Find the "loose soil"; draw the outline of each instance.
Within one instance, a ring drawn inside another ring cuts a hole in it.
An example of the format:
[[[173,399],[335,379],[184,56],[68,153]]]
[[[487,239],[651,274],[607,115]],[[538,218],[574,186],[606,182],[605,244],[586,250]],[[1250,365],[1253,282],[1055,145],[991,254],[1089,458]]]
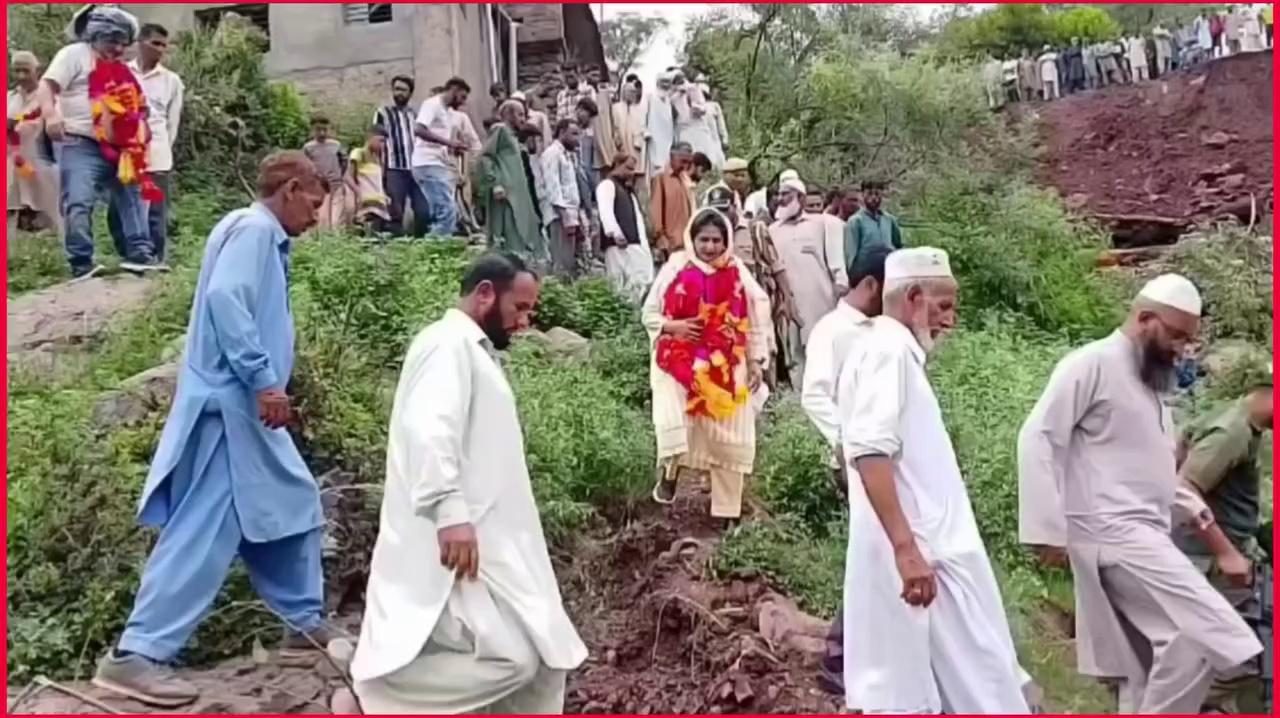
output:
[[[826,623],[802,613],[758,579],[716,580],[708,566],[723,531],[707,514],[709,499],[705,486],[692,485],[671,507],[644,506],[637,514],[582,539],[572,552],[554,556],[566,605],[591,653],[586,663],[569,677],[565,713],[685,714],[690,713],[789,713],[828,714],[841,712],[842,701],[819,690],[815,678]],[[260,650],[257,655],[237,658],[208,667],[183,670],[183,675],[202,688],[202,699],[179,713],[324,713],[345,682],[323,658],[285,666]],[[16,713],[100,713],[93,705],[50,688],[25,696]],[[124,713],[154,712],[144,705],[114,696],[83,681],[65,683],[65,687]],[[346,589],[360,579],[325,561],[341,578],[329,600],[353,601]],[[360,613],[357,606],[338,621],[357,634]],[[10,704],[23,693],[24,686],[8,686]],[[335,488],[344,485],[344,477],[329,474],[326,483]]]
[[[1046,151],[1041,171],[1042,182],[1059,189],[1070,205],[1113,225],[1115,216],[1130,218],[1116,237],[1118,245],[1171,244],[1184,229],[1196,223],[1229,215],[1248,223],[1255,198],[1258,217],[1270,217],[1273,198],[1272,107],[1273,60],[1270,51],[1233,56],[1139,85],[1114,86],[1038,106]]]

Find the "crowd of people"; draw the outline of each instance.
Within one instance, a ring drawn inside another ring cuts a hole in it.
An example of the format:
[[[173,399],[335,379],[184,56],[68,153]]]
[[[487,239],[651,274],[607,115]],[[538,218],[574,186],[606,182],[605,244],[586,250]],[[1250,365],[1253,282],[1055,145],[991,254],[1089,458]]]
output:
[[[462,111],[471,88],[451,78],[414,111],[412,77],[392,80],[392,103],[378,110],[365,144],[347,155],[320,117],[303,149],[274,152],[259,167],[256,203],[226,215],[207,237],[176,394],[139,503],[139,521],[159,530],[123,634],[97,665],[97,686],[167,709],[195,701],[199,691],[169,667],[215,599],[236,555],[245,561],[256,591],[285,624],[281,654],[319,651],[344,634],[326,620],[321,556],[324,521],[318,487],[289,433],[294,342],[287,266],[291,242],[312,228],[351,221],[394,233],[411,212],[424,233],[452,235],[468,159],[491,248],[464,271],[457,306],[419,333],[407,352],[390,417],[381,519],[347,699],[366,713],[562,713],[566,676],[589,655],[562,603],[529,479],[519,415],[498,354],[532,321],[543,267],[572,278],[597,235],[610,281],[636,304],[649,337],[656,503],[672,504],[682,484],[706,477],[711,514],[729,526],[739,520],[756,453],[756,434],[770,391],[789,384],[828,446],[832,480],[850,508],[844,603],[832,628],[820,682],[861,712],[1030,713],[1033,681],[1015,650],[1003,602],[927,366],[956,321],[961,289],[945,251],[907,246],[898,220],[883,210],[883,182],[822,192],[789,169],[757,188],[745,160],[714,157],[717,107],[671,72],[650,98],[629,78],[616,104],[597,80],[568,65],[554,106],[541,110],[519,93],[500,97],[482,143]],[[1118,684],[1121,712],[1192,713],[1203,708],[1215,680],[1244,669],[1264,648],[1239,613],[1248,602],[1261,515],[1256,453],[1274,418],[1270,377],[1177,441],[1164,396],[1176,388],[1178,363],[1199,331],[1203,301],[1191,280],[1170,273],[1145,284],[1116,333],[1062,359],[1018,439],[1019,536],[1048,565],[1070,565],[1076,577],[1079,670]],[[101,190],[111,190],[126,257],[142,271],[155,267],[165,222],[156,178],[171,168],[153,146],[177,135],[172,103],[141,116],[142,89],[181,102],[181,81],[159,65],[168,33],[101,5],[77,16],[77,42],[62,50],[33,89],[35,58],[24,58],[18,79],[61,149],[63,195],[79,198],[75,215],[64,213],[69,249]],[[100,110],[82,113],[81,102],[121,106],[121,136],[99,131]],[[118,58],[137,38],[150,47],[130,69]],[[721,179],[697,197],[697,183],[719,170]],[[73,268],[91,267],[82,254],[72,253]]]
[[[1037,52],[1032,48],[1025,48],[1020,54],[1000,58],[988,57],[981,70],[989,107],[996,108],[1008,102],[1049,101],[1087,90],[1093,90],[1115,84],[1132,84],[1164,76],[1180,69],[1195,66],[1212,59],[1269,49],[1273,44],[1273,5],[1246,4],[1234,6],[1209,15],[1203,13],[1172,32],[1158,23],[1145,35],[1140,34],[1085,44],[1077,37],[1064,47],[1045,45]]]

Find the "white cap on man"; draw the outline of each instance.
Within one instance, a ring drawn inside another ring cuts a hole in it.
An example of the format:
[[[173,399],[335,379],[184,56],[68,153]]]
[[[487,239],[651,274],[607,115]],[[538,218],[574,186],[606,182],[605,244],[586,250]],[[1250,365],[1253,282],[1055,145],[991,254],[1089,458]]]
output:
[[[1181,275],[1173,274],[1163,274],[1149,281],[1139,293],[1139,297],[1186,313],[1200,318],[1203,308],[1202,299],[1199,291],[1191,281]]]
[[[943,250],[929,247],[904,248],[893,252],[885,258],[884,288],[888,290],[894,286],[914,280],[953,278],[947,253]]]
[[[806,194],[806,186],[798,177],[781,178],[779,188],[779,193],[784,192],[791,191],[802,195]]]

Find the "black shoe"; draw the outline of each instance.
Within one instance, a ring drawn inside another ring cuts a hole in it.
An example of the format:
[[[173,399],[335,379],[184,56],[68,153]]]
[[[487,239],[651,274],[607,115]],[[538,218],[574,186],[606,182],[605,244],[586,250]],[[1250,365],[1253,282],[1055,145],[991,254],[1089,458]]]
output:
[[[121,269],[137,274],[143,274],[149,272],[161,271],[162,272],[169,271],[169,267],[154,257],[150,256],[138,257],[128,258],[120,264]]]
[[[95,264],[90,266],[72,267],[72,282],[86,280],[98,275],[105,268],[99,264]]]

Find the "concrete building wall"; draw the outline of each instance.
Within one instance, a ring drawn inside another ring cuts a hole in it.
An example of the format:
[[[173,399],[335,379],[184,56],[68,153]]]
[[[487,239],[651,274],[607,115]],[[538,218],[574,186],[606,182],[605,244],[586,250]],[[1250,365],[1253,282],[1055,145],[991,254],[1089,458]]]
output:
[[[390,78],[402,74],[414,77],[417,88],[415,103],[425,99],[430,89],[456,74],[474,87],[469,109],[479,132],[479,120],[491,110],[487,90],[492,80],[490,68],[490,38],[486,27],[488,7],[484,5],[440,4],[392,4],[392,21],[383,23],[346,24],[342,3],[270,4],[269,8],[270,48],[265,57],[265,67],[270,77],[293,82],[318,105],[379,102],[388,98]],[[129,7],[144,22],[158,22],[173,31],[194,30],[198,11],[233,5],[229,3],[180,4],[176,3],[141,3]]]

